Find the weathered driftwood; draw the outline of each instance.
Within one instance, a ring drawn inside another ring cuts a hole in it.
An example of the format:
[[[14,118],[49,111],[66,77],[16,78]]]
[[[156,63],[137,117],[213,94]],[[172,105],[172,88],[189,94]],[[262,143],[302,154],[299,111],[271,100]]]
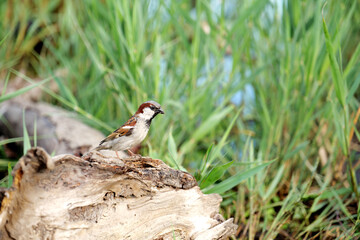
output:
[[[73,153],[81,154],[96,146],[104,137],[102,133],[90,127],[73,117],[74,113],[65,110],[55,106],[45,103],[28,101],[27,99],[17,98],[18,99],[5,102],[0,105],[0,117],[3,119],[0,122],[0,136],[2,135],[8,138],[21,137],[23,136],[23,118],[25,119],[26,127],[30,136],[32,136],[34,132],[35,121],[36,123],[37,145],[43,147],[47,152],[56,154]]]
[[[51,157],[41,148],[33,148],[23,157],[19,161],[13,172],[14,176],[13,187],[5,193],[2,203],[0,217],[0,229],[1,239],[207,239],[224,239],[234,233],[236,226],[231,219],[225,221],[219,213],[219,206],[222,199],[218,194],[205,195],[200,191],[194,178],[188,173],[172,169],[159,160],[138,156],[125,159],[118,159],[113,151],[91,152],[82,158],[71,155],[62,155]]]

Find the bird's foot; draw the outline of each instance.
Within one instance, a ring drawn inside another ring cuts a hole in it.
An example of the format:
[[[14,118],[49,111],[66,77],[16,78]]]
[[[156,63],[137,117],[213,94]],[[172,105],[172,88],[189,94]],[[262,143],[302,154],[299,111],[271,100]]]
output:
[[[142,157],[142,155],[133,153],[131,150],[126,150],[128,151],[128,155],[131,157],[140,158]]]

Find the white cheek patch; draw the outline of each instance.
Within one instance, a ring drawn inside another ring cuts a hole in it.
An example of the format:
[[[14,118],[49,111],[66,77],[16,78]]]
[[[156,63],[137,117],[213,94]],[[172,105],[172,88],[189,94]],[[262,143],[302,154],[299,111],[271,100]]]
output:
[[[154,114],[154,111],[147,107],[148,108],[143,109],[143,113],[139,114],[139,117],[147,120],[152,118]]]

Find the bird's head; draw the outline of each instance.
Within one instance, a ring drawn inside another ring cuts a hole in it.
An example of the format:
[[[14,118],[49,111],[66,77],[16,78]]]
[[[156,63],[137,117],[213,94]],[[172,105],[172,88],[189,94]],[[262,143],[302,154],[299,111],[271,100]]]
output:
[[[160,104],[154,101],[147,101],[140,105],[135,115],[137,117],[146,121],[150,124],[152,119],[157,115],[160,113],[160,114],[164,114],[164,112],[161,107]]]

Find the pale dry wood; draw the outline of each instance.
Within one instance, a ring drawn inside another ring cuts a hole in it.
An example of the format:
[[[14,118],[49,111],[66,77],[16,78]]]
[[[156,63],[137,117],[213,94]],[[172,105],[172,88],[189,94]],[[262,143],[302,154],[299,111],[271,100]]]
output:
[[[23,118],[25,120],[27,131],[31,137],[34,133],[34,127],[35,121],[37,128],[37,145],[43,147],[47,152],[56,154],[73,153],[78,153],[79,155],[98,145],[98,143],[105,137],[102,133],[86,125],[77,119],[78,117],[73,113],[60,108],[43,102],[32,102],[19,97],[13,100],[4,102],[0,105],[0,115],[1,119],[0,124],[0,136],[2,135],[7,138],[22,137],[23,135]]]
[[[216,194],[204,195],[200,190],[194,178],[188,173],[172,169],[159,160],[138,156],[125,159],[118,159],[113,151],[91,152],[82,158],[71,155],[62,155],[51,157],[41,148],[33,148],[23,157],[19,161],[14,170],[14,183],[12,188],[6,192],[2,203],[0,217],[0,229],[1,239],[179,239],[225,239],[237,230],[232,219],[225,221],[219,213],[219,205],[222,200],[220,196]]]

